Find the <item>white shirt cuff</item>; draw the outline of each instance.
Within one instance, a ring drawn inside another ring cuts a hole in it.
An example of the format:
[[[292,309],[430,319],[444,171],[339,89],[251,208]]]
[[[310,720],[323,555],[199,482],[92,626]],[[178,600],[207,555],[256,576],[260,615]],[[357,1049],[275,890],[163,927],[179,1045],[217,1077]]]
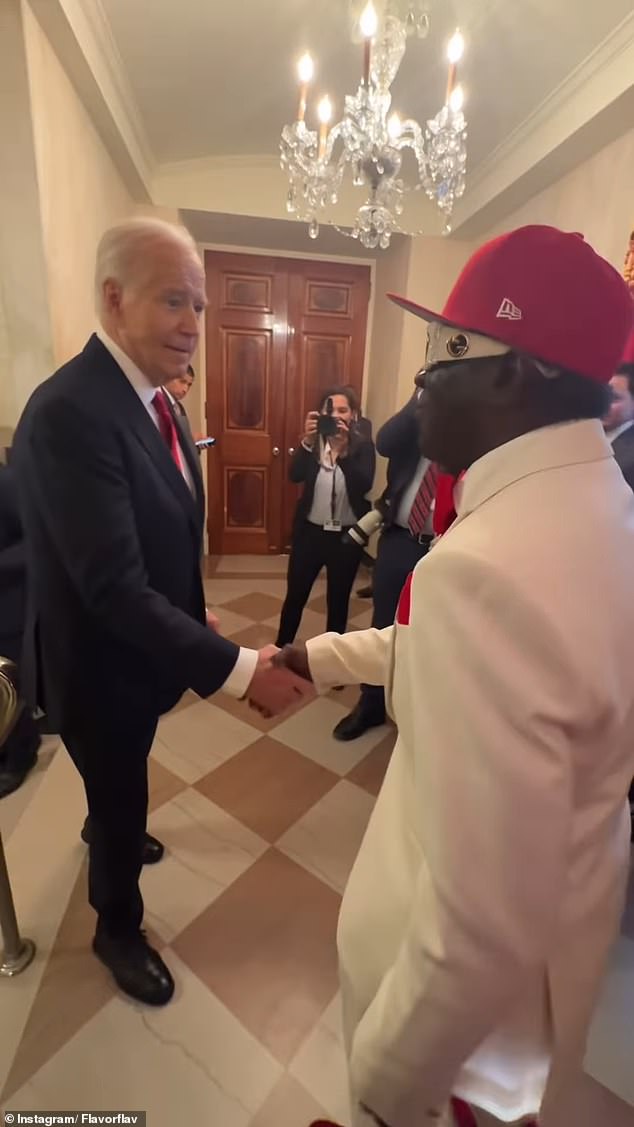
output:
[[[241,699],[245,697],[254,674],[258,660],[258,651],[247,648],[241,647],[236,663],[228,678],[222,686],[220,690],[235,698]]]

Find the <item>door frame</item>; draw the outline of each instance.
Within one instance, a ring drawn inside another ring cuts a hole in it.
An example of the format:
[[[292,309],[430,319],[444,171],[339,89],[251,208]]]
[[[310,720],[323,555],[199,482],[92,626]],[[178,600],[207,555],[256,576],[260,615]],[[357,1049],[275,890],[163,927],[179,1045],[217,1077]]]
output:
[[[365,406],[368,387],[370,348],[374,325],[376,282],[376,259],[351,256],[312,253],[308,255],[300,251],[282,250],[275,248],[254,247],[197,241],[197,246],[204,264],[204,256],[206,251],[266,257],[297,259],[308,262],[329,262],[350,265],[364,265],[370,269],[370,292],[367,310],[366,333],[361,396],[362,406]],[[193,387],[198,388],[198,414],[202,430],[206,427],[207,412],[206,389],[206,323],[200,332],[198,349],[194,361],[198,376]],[[208,490],[205,488],[205,508],[204,547],[205,553],[209,554],[209,509]],[[208,479],[206,460],[202,467],[205,484]],[[213,450],[203,453],[203,459],[213,456]]]

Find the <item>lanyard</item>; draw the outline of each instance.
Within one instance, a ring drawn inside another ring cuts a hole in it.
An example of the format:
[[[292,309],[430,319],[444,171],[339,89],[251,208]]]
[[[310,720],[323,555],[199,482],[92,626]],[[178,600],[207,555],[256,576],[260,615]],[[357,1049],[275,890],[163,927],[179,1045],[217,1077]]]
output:
[[[334,524],[335,519],[336,505],[336,479],[337,467],[336,463],[333,465],[332,476],[331,503],[331,520]]]

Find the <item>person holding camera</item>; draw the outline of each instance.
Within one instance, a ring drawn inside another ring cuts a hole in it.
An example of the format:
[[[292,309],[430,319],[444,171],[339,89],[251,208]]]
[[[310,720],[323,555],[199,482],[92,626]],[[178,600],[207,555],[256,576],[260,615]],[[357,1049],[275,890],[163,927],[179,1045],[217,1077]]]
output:
[[[377,522],[382,528],[373,575],[373,624],[378,630],[393,624],[399,596],[408,575],[426,554],[433,539],[432,517],[436,483],[436,469],[421,451],[417,413],[417,394],[416,390],[404,407],[381,427],[377,434],[377,447],[379,454],[388,459],[387,486],[376,506]],[[353,710],[339,721],[333,731],[334,738],[343,742],[354,741],[369,729],[385,724],[386,712],[383,686],[362,685],[359,699]],[[366,531],[371,535],[374,528]]]
[[[318,409],[307,414],[301,443],[291,462],[289,477],[292,482],[305,485],[295,513],[287,578],[287,592],[281,615],[277,643],[280,647],[293,641],[300,625],[302,614],[317,576],[325,566],[327,576],[327,631],[345,633],[351,591],[362,556],[362,548],[350,540],[346,533],[371,507],[366,495],[372,487],[375,470],[375,449],[372,440],[357,429],[358,404],[351,388],[337,387],[323,393]]]

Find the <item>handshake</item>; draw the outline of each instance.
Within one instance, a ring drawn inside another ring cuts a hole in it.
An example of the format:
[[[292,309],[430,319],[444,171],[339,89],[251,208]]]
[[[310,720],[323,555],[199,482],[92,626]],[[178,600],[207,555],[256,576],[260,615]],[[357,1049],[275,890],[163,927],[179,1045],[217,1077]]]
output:
[[[299,644],[278,649],[275,645],[267,645],[258,652],[258,660],[254,674],[245,696],[251,707],[267,718],[272,718],[315,696],[305,645]]]

